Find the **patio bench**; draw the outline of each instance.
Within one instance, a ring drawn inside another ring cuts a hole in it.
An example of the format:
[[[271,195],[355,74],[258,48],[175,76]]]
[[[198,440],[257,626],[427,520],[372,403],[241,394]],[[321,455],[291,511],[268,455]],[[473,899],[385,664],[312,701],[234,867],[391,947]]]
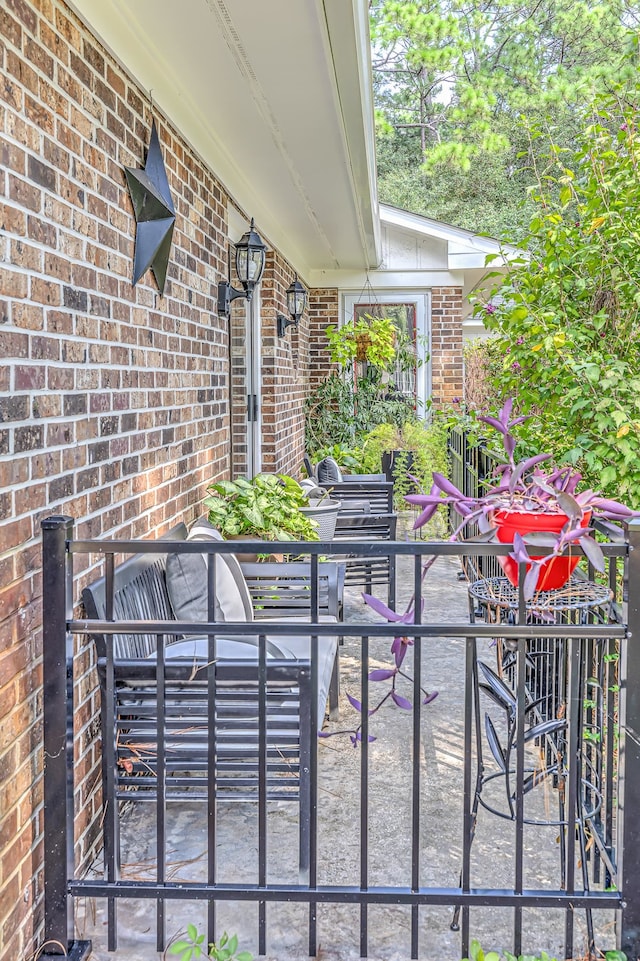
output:
[[[310,811],[309,766],[312,705],[311,642],[304,630],[304,619],[310,620],[310,563],[263,563],[257,576],[252,565],[245,565],[248,581],[234,556],[217,554],[215,561],[215,659],[210,661],[209,635],[176,631],[176,635],[103,633],[86,628],[95,640],[102,699],[103,795],[106,801],[143,800],[196,800],[207,799],[209,759],[215,755],[215,791],[219,800],[257,800],[261,790],[265,800],[292,800],[300,804],[300,864],[306,868]],[[192,626],[194,621],[175,582],[193,586],[194,573],[206,560],[202,554],[182,552],[174,542],[166,553],[139,553],[114,569],[111,604],[107,575],[84,588],[82,598],[88,619],[124,621],[174,621]],[[317,729],[322,728],[328,694],[331,711],[338,709],[338,637],[324,635],[317,638]],[[338,622],[344,570],[337,563],[318,564],[318,616],[321,621]],[[293,620],[301,625],[300,635],[273,638],[269,625]],[[225,620],[246,624],[248,634],[225,636]],[[165,537],[177,543],[187,538],[187,527],[180,525]],[[258,648],[260,636],[266,637],[266,661],[260,668]],[[206,542],[213,533],[202,526],[193,536]],[[105,845],[117,850],[114,838],[110,838],[107,817]],[[214,697],[216,719],[211,724],[210,705]]]

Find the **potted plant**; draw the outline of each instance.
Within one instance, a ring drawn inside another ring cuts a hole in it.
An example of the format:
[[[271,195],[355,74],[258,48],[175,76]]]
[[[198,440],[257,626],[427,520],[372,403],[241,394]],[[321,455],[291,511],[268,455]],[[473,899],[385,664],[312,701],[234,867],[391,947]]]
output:
[[[357,320],[353,319],[338,327],[330,324],[325,330],[332,363],[345,367],[355,361],[366,362],[383,371],[389,370],[395,361],[397,328],[392,318],[375,318],[367,314]]]
[[[603,497],[593,490],[577,491],[582,476],[571,466],[553,467],[542,470],[540,465],[550,460],[551,455],[539,454],[518,462],[515,458],[516,440],[511,431],[524,417],[511,418],[514,399],[508,399],[497,417],[483,416],[478,419],[501,433],[506,459],[500,467],[496,483],[478,498],[468,497],[439,472],[433,472],[433,485],[429,494],[412,494],[407,496],[408,501],[422,508],[413,529],[421,528],[443,504],[451,505],[463,519],[451,537],[456,539],[470,523],[477,522],[484,539],[513,544],[512,554],[499,558],[507,577],[515,586],[518,582],[519,563],[527,564],[523,595],[530,600],[536,591],[555,589],[564,585],[579,561],[580,555],[571,555],[571,548],[579,545],[596,570],[604,572],[604,557],[589,525],[594,518],[627,521],[638,513],[617,502]],[[543,556],[529,553],[529,548],[550,547],[550,554]]]
[[[286,542],[294,540],[307,541],[319,540],[317,523],[304,512],[309,505],[306,495],[298,483],[291,476],[262,473],[250,480],[241,477],[235,481],[224,480],[213,483],[207,489],[209,496],[203,501],[207,509],[209,522],[215,526],[225,539],[249,539]]]

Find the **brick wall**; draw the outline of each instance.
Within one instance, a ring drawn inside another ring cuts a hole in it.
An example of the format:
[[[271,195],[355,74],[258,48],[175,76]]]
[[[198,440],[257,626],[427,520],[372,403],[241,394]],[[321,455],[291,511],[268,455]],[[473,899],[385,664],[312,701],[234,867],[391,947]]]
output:
[[[286,290],[294,278],[293,270],[276,251],[268,251],[262,281],[251,305],[244,298],[234,301],[229,322],[232,340],[232,468],[234,476],[246,476],[252,472],[249,468],[247,413],[247,396],[250,392],[250,382],[247,364],[250,350],[248,328],[253,325],[256,349],[260,351],[261,390],[259,400],[259,425],[263,471],[298,475],[304,449],[304,403],[309,377],[309,321],[306,315],[301,318],[298,328],[288,327],[284,339],[277,336],[277,313],[287,316]]]
[[[226,272],[226,197],[221,187],[166,121],[155,115],[177,216],[165,296],[160,298],[150,273],[133,289],[131,279],[135,226],[122,166],[143,167],[153,117],[149,102],[60,0],[5,0],[0,10],[0,386],[0,959],[27,958],[36,947],[41,920],[42,757],[41,746],[41,627],[40,518],[54,512],[75,516],[80,537],[112,533],[142,537],[195,517],[207,481],[230,472],[227,324],[215,315],[214,285]],[[77,856],[84,861],[91,855],[93,817],[100,804],[93,646],[78,643],[76,665]],[[76,596],[89,571],[80,568]]]
[[[330,324],[338,325],[339,299],[339,294],[336,288],[328,289],[315,289],[310,292],[309,303],[309,331],[310,353],[309,357],[310,373],[310,389],[325,380],[334,367],[330,362],[327,350],[327,339],[324,333],[325,328]]]
[[[433,288],[431,298],[431,356],[432,378],[432,398],[434,406],[439,407],[451,403],[454,397],[462,397],[463,389],[463,348],[462,325],[462,290],[458,288]]]
[[[294,278],[293,271],[277,253],[269,253],[262,285],[263,306],[262,321],[262,361],[263,377],[262,400],[262,466],[265,471],[287,473],[299,478],[304,448],[304,398],[307,392],[309,364],[309,322],[308,311],[301,317],[298,327],[289,326],[283,338],[277,336],[277,314],[281,313],[288,319],[286,291]]]

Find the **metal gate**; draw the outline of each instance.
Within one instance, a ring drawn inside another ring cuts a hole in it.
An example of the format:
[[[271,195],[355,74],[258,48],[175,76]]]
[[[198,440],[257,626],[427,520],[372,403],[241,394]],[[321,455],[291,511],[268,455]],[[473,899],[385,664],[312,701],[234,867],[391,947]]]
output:
[[[258,832],[255,882],[220,881],[215,849],[219,820],[215,770],[205,771],[208,850],[205,881],[173,880],[166,868],[166,799],[160,783],[152,801],[158,854],[153,880],[126,880],[107,867],[105,879],[75,876],[73,849],[74,785],[73,746],[74,690],[73,639],[79,634],[155,634],[161,647],[166,637],[203,631],[202,625],[154,620],[118,621],[115,616],[101,621],[74,618],[73,557],[79,553],[103,555],[111,592],[115,555],[190,550],[183,542],[75,541],[71,519],[54,516],[43,521],[45,934],[52,957],[61,945],[75,958],[81,957],[88,946],[74,939],[73,903],[79,897],[105,898],[109,904],[110,948],[116,947],[116,904],[124,898],[148,899],[155,908],[158,951],[165,947],[165,906],[176,899],[206,902],[210,940],[216,936],[216,906],[234,900],[254,904],[258,919],[258,953],[267,954],[269,942],[268,907],[281,901],[306,905],[306,949],[314,957],[318,947],[318,913],[326,905],[353,905],[360,955],[367,957],[372,931],[370,915],[380,905],[403,906],[407,911],[408,951],[413,959],[424,956],[429,940],[424,921],[426,909],[447,908],[453,926],[460,925],[460,956],[467,956],[472,929],[470,918],[506,908],[511,912],[512,950],[518,956],[523,946],[523,912],[563,913],[563,957],[574,957],[574,923],[580,913],[591,932],[601,912],[616,913],[603,945],[594,934],[589,953],[619,945],[631,959],[640,954],[640,523],[631,524],[626,539],[605,545],[613,600],[580,616],[537,617],[517,591],[511,618],[479,617],[475,599],[464,622],[429,618],[429,603],[413,623],[403,625],[410,706],[395,701],[407,725],[406,755],[412,768],[402,799],[389,783],[389,806],[406,805],[401,840],[409,853],[404,878],[371,873],[379,827],[371,822],[371,770],[384,747],[370,739],[377,717],[368,712],[378,704],[379,638],[390,642],[397,631],[391,624],[356,617],[344,628],[355,647],[359,684],[351,689],[363,706],[356,727],[345,729],[356,745],[358,802],[344,822],[345,843],[353,844],[355,879],[327,881],[322,862],[319,823],[323,799],[318,763],[318,725],[311,714],[308,760],[311,796],[308,832],[300,832],[308,872],[285,880],[270,878],[268,841],[271,815],[267,795],[267,735],[259,734],[260,774],[256,802]],[[452,883],[435,883],[421,837],[434,816],[424,809],[429,772],[421,764],[430,721],[424,678],[445,645],[461,644],[460,768],[456,799],[462,813],[456,847],[448,853],[456,875]],[[562,877],[551,884],[533,884],[525,876],[525,843],[535,847],[538,828],[528,806],[544,781],[556,812],[546,820],[556,826],[562,853]],[[513,879],[500,887],[487,885],[473,858],[478,816],[488,825],[501,818],[508,825]],[[461,558],[468,549],[463,543],[406,541],[379,546],[397,556],[420,613],[428,591],[420,576],[426,556]],[[331,552],[332,544],[290,545],[312,558],[311,615],[311,699],[318,690],[317,642],[336,629],[319,618],[318,558]],[[535,684],[557,684],[550,713],[541,716]],[[172,680],[163,657],[157,657],[158,700],[163,703]],[[529,771],[529,751],[541,745],[548,769]],[[484,561],[508,552],[508,548],[484,544],[474,548]],[[296,628],[283,622],[268,629],[284,645]],[[156,739],[160,753],[166,740],[165,715],[158,709]],[[214,542],[198,548],[212,556],[231,552],[232,545]],[[553,666],[531,673],[540,649],[551,654]],[[216,716],[216,684],[210,671],[205,695]],[[226,635],[246,635],[247,624],[225,624]],[[215,724],[209,724],[209,758],[215,759]],[[106,817],[118,817],[113,798],[104,798]],[[491,813],[493,789],[500,790],[501,810]],[[377,545],[353,543],[352,550],[370,554]],[[210,620],[203,629],[213,637],[221,625]],[[266,664],[266,638],[261,634],[261,664]],[[485,654],[495,640],[502,658]],[[113,653],[105,669],[114,678]],[[248,544],[247,549],[269,550],[268,545]]]

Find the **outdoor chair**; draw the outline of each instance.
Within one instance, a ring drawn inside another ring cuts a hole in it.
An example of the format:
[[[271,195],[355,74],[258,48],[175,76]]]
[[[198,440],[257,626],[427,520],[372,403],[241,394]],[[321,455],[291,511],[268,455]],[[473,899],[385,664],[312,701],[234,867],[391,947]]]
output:
[[[328,696],[331,713],[338,711],[338,638],[334,635],[317,637],[317,701],[312,706],[311,640],[303,625],[310,620],[310,563],[263,563],[257,575],[252,564],[243,568],[232,554],[217,555],[214,562],[215,656],[211,661],[208,635],[185,634],[163,635],[94,633],[102,698],[103,801],[156,800],[161,792],[165,800],[199,800],[207,798],[209,757],[215,755],[215,787],[218,800],[257,800],[261,789],[266,800],[293,800],[300,804],[300,871],[306,870],[311,792],[308,784],[312,709],[321,730]],[[113,601],[109,604],[107,576],[85,587],[81,596],[89,619],[181,621],[190,624],[208,621],[207,555],[177,551],[165,554],[143,553],[131,557],[113,572]],[[318,566],[319,620],[337,623],[342,607],[343,567],[322,561]],[[266,662],[261,672],[258,655],[259,638],[271,622],[300,621],[300,634],[279,638],[266,634]],[[219,534],[201,520],[189,534],[182,524],[165,536],[171,540],[219,540]],[[105,847],[117,852],[116,826],[106,817]],[[247,623],[247,635],[224,636],[225,622]],[[212,690],[215,698],[215,722],[208,717]],[[261,774],[261,750],[266,752],[266,773]],[[158,698],[158,679],[164,680]]]
[[[304,458],[306,469],[315,473],[314,480],[318,488],[326,492],[332,499],[340,502],[341,507],[337,517],[334,535],[335,551],[331,556],[336,560],[341,560],[346,564],[345,584],[363,587],[369,593],[376,584],[386,587],[389,604],[395,602],[395,584],[396,570],[395,555],[382,553],[377,546],[382,541],[392,541],[396,539],[397,519],[393,501],[393,483],[388,481],[385,474],[361,475],[343,475],[333,458],[326,458],[313,469],[308,458]],[[376,549],[363,555],[356,552],[349,552],[346,543],[350,541],[366,541],[376,544]],[[338,553],[344,542],[345,553]]]
[[[344,474],[334,458],[327,457],[322,460],[314,467],[309,457],[305,454],[303,458],[303,464],[308,478],[322,484],[331,483],[350,482],[354,481],[366,483],[375,483],[388,481],[385,473],[366,474],[354,473]]]
[[[396,540],[397,518],[396,513],[384,513],[380,514],[363,512],[355,513],[341,510],[338,515],[333,543],[334,550],[330,556],[332,560],[345,563],[345,584],[364,587],[367,592],[371,593],[374,585],[381,585],[386,591],[389,605],[395,604],[396,586],[396,556],[392,553],[385,553],[382,543]],[[371,549],[363,553],[349,549],[349,542],[364,542],[371,543]]]

